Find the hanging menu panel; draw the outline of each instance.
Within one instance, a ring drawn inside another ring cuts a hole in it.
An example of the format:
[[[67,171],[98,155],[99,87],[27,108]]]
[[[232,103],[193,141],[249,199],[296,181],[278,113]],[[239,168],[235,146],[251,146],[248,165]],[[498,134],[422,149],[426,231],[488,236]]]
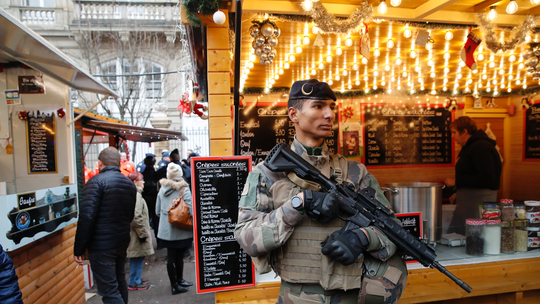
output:
[[[449,126],[452,120],[452,113],[442,108],[430,109],[424,108],[385,107],[381,109],[373,108],[364,109],[365,165],[370,166],[391,165],[452,164],[452,140]]]
[[[253,106],[246,106],[239,111],[239,119],[240,155],[251,156],[253,160],[253,166],[263,161],[268,153],[276,144],[284,142],[290,145],[294,141],[295,131],[294,124],[289,120],[287,106],[269,106],[265,107]],[[326,138],[326,144],[328,145],[330,154],[334,154],[338,152],[338,126],[336,122],[328,140]]]
[[[40,111],[36,111],[34,112],[29,112],[27,118],[27,125],[28,167],[29,173],[57,173],[56,156],[55,117],[54,113],[40,113]]]
[[[524,134],[524,159],[540,159],[540,104],[538,103],[529,107],[525,112],[524,125],[525,129]]]
[[[191,163],[192,173],[194,224],[197,282],[197,293],[203,293],[242,288],[255,286],[255,274],[254,267],[249,256],[239,245],[234,237],[234,231],[238,216],[238,205],[244,185],[251,170],[251,156],[236,156],[234,157],[201,157],[193,158]]]

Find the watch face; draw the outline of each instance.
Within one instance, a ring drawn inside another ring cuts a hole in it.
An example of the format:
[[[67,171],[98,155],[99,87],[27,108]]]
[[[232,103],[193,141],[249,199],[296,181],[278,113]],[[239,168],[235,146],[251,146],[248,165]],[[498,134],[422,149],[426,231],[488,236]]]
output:
[[[291,203],[294,208],[297,208],[303,205],[301,204],[303,203],[301,198],[297,196],[294,196],[291,201]]]

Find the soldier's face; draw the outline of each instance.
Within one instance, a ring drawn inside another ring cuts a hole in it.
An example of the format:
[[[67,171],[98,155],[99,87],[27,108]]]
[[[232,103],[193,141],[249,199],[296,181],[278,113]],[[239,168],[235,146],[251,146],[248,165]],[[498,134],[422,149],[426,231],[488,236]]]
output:
[[[305,101],[301,110],[295,109],[289,113],[292,121],[295,123],[297,137],[302,143],[306,143],[305,139],[310,140],[322,141],[325,138],[329,137],[331,133],[335,116],[335,103],[332,99],[326,100],[319,100],[309,99]]]

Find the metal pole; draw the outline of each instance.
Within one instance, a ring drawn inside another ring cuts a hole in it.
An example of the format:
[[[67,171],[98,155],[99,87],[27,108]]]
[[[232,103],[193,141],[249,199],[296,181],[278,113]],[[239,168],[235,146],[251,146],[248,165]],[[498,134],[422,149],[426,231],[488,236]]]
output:
[[[234,140],[234,155],[240,155],[239,134],[240,134],[239,127],[239,112],[240,104],[239,100],[240,96],[239,88],[240,82],[240,62],[241,52],[242,14],[242,0],[236,0],[235,30],[235,49],[234,58],[235,62],[234,69]]]
[[[67,127],[68,126],[72,124],[81,118],[87,113],[93,109],[95,107],[105,100],[110,96],[112,95],[108,94],[103,98],[84,111],[80,114],[74,119],[71,121],[67,123]]]

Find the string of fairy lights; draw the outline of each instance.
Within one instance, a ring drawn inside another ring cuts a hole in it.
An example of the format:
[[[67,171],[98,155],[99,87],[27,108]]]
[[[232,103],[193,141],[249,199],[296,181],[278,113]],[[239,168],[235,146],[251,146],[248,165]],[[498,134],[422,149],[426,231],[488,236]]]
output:
[[[491,46],[483,42],[474,53],[478,69],[470,70],[460,58],[460,52],[471,26],[441,24],[421,25],[404,21],[385,21],[383,26],[379,26],[384,20],[376,19],[369,29],[371,53],[369,61],[357,52],[365,27],[363,23],[354,24],[369,14],[371,7],[360,6],[350,18],[334,18],[325,25],[312,22],[328,12],[322,11],[308,12],[308,16],[282,15],[254,16],[260,20],[269,18],[275,22],[295,22],[303,24],[299,34],[289,37],[280,36],[279,42],[280,46],[273,63],[265,68],[265,82],[264,93],[271,92],[274,86],[287,87],[297,80],[316,78],[329,83],[334,90],[344,94],[348,91],[362,92],[353,94],[366,96],[374,94],[404,92],[409,95],[423,94],[444,95],[487,95],[500,96],[518,92],[522,93],[530,86],[536,87],[535,79],[525,70],[523,54],[527,49],[530,42],[539,42],[540,36],[535,27],[535,17],[527,18],[523,25],[512,30],[501,30],[491,36],[487,42],[502,44],[505,50],[493,52]],[[245,94],[256,88],[247,86],[251,71],[259,60],[252,49],[241,70],[240,91]],[[426,29],[430,37],[443,36],[445,40],[429,41],[423,47],[415,44],[415,35],[419,28]],[[314,10],[324,8],[318,1],[309,1],[308,7]],[[286,72],[290,77],[291,83],[284,83],[280,80]],[[389,2],[393,6],[399,6],[401,0],[393,0]],[[463,42],[460,49],[456,49],[456,39]],[[332,24],[332,34],[328,34],[328,24]],[[401,31],[402,38],[394,37],[397,31]],[[381,0],[378,9],[387,4]],[[472,25],[478,29],[487,24]],[[302,5],[306,11],[306,0]],[[511,48],[507,43],[515,43]]]

